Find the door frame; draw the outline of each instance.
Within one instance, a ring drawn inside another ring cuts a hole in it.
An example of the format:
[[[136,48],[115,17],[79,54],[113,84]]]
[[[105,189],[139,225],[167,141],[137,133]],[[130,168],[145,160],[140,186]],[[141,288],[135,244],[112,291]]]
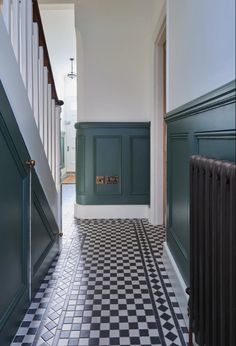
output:
[[[76,166],[76,161],[75,164],[75,169],[73,170],[70,169],[70,165],[69,158],[70,152],[69,154],[68,148],[70,143],[69,142],[70,131],[68,127],[71,126],[73,127],[77,119],[77,114],[75,111],[75,121],[74,123],[72,115],[68,120],[68,117],[65,123],[65,168],[66,174],[71,174],[69,173],[75,174]],[[74,127],[74,129],[75,137],[75,142],[76,140],[76,131]],[[74,144],[75,146],[75,158],[76,156],[76,142]]]
[[[154,44],[154,110],[151,125],[151,199],[150,222],[154,225],[161,225],[165,224],[164,215],[164,192],[163,182],[164,176],[164,157],[163,153],[164,149],[164,125],[163,127],[164,118],[163,73],[163,46],[166,41],[166,7],[164,6],[159,19],[155,33]]]

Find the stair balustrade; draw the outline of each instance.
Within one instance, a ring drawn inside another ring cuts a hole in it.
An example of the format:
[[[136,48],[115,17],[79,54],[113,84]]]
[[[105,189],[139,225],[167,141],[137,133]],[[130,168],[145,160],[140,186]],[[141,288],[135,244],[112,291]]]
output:
[[[1,5],[4,20],[13,48],[17,62],[18,62],[24,84],[27,91],[29,101],[31,105],[42,143],[46,154],[53,178],[57,187],[60,185],[60,120],[61,108],[63,101],[59,100],[57,94],[48,51],[39,9],[38,0],[3,0]]]

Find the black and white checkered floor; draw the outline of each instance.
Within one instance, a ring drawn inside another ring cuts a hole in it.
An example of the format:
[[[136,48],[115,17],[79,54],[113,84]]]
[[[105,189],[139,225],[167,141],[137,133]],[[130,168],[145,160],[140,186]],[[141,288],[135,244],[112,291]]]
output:
[[[162,253],[162,245],[165,238],[165,233],[162,227],[152,227],[147,220],[130,219],[124,220],[93,220],[77,221],[73,217],[74,185],[64,185],[63,190],[63,230],[65,235],[63,241],[63,249],[61,255],[54,260],[48,273],[35,296],[13,341],[11,346],[26,345],[62,346],[67,345],[94,345],[101,346],[124,345],[148,346],[155,345],[186,345],[187,331],[183,318],[161,259]]]

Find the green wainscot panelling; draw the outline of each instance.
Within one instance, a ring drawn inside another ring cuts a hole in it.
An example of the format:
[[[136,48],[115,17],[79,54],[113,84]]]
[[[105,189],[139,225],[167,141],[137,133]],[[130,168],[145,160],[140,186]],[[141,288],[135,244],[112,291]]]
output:
[[[25,163],[30,157],[19,129],[1,82],[0,83],[0,156],[1,160],[0,181],[0,276],[1,280],[0,297],[0,345],[5,346],[10,345],[13,337],[29,305],[29,273],[28,262],[30,245],[29,240],[30,220],[29,216],[30,204],[30,188],[29,169]],[[32,239],[32,244],[31,242],[33,270],[31,279],[33,292],[38,288],[40,281],[46,273],[53,258],[58,252],[58,228],[53,215],[41,186],[38,178],[34,170],[32,172],[32,182],[31,186],[32,190],[32,219],[31,223]]]
[[[87,205],[137,204],[149,204],[150,198],[150,123],[77,123],[75,126],[77,130],[76,141],[76,198],[78,204]]]
[[[167,126],[167,232],[167,242],[186,283],[189,284],[189,157],[194,154],[197,154],[220,159],[235,161],[236,156],[235,95],[235,81],[234,81],[167,114],[166,118]]]

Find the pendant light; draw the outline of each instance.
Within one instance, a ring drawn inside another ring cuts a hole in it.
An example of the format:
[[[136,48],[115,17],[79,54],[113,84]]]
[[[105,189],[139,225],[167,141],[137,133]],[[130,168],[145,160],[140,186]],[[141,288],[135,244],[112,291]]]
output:
[[[71,72],[66,75],[71,79],[77,78],[76,77],[77,75],[76,74],[73,70],[73,66],[74,58],[70,58],[71,64]]]

